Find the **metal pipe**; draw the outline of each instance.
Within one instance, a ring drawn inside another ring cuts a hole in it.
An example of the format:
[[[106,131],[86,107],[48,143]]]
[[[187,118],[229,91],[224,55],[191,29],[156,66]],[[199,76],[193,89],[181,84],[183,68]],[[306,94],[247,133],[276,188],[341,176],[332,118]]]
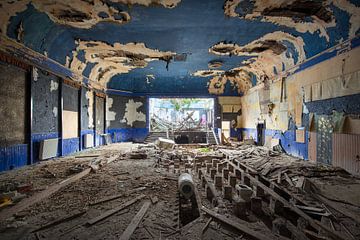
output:
[[[178,179],[178,185],[180,194],[186,199],[189,199],[194,193],[194,183],[191,175],[187,173],[184,173],[180,175]]]

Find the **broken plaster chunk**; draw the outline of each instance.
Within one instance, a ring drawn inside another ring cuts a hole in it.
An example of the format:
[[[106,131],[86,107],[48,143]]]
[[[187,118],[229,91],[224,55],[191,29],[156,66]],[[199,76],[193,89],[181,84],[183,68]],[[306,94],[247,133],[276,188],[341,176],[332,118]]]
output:
[[[162,138],[158,138],[157,142],[156,140],[156,144],[159,148],[166,149],[171,149],[175,146],[175,142],[173,140]]]

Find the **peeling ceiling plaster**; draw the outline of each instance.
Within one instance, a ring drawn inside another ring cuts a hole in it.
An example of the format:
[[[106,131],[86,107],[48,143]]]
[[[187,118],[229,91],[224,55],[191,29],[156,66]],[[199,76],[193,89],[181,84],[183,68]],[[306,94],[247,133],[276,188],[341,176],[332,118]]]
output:
[[[328,42],[330,39],[326,29],[336,26],[336,20],[333,16],[333,11],[330,6],[333,5],[349,13],[350,15],[350,26],[349,37],[354,37],[356,32],[359,28],[359,8],[345,0],[310,1],[302,0],[255,0],[250,2],[246,0],[226,0],[224,7],[224,14],[230,17],[238,17],[249,20],[259,20],[269,22],[276,24],[293,28],[302,33],[314,33],[319,31],[321,37],[325,37]]]
[[[1,31],[5,33],[7,28],[7,25],[11,17],[16,15],[16,14],[25,10],[30,3],[38,10],[47,14],[51,20],[57,23],[78,28],[90,28],[100,22],[110,22],[120,24],[129,22],[131,18],[129,13],[115,8],[109,5],[106,0],[63,0],[59,1],[49,0],[20,0],[16,1],[12,0],[8,0],[1,3],[0,12]],[[159,5],[168,8],[174,8],[182,0],[110,0],[111,3],[120,3],[128,5],[133,5],[137,4],[146,6],[155,5]]]
[[[275,77],[282,72],[340,42],[359,34],[360,15],[359,0],[330,0],[318,1],[296,0],[109,0],[80,0],[76,1],[64,0],[5,0],[0,3],[0,27],[1,33],[67,66],[76,72],[111,88],[143,93],[185,93],[237,95],[246,92],[251,86]]]
[[[75,51],[73,51],[73,58],[70,64],[70,68],[78,73],[82,74],[87,64],[91,63],[95,64],[91,71],[89,78],[93,80],[97,81],[105,87],[107,82],[115,75],[127,73],[133,69],[138,68],[143,68],[147,66],[149,62],[157,60],[168,61],[176,54],[172,52],[160,52],[162,51],[147,48],[144,43],[129,43],[125,44],[115,43],[113,46],[103,42],[89,41],[77,41],[77,47]],[[80,51],[83,51],[85,60],[81,61],[78,57]]]
[[[224,94],[224,86],[228,80],[237,89],[239,93],[245,93],[251,86],[251,77],[250,72],[257,77],[259,83],[267,79],[270,79],[276,76],[278,72],[281,72],[290,68],[301,62],[303,62],[306,58],[303,39],[299,37],[295,37],[287,33],[279,31],[267,34],[261,38],[254,41],[243,46],[239,46],[238,44],[221,42],[212,46],[209,50],[209,52],[216,55],[237,56],[250,56],[251,58],[241,63],[241,66],[231,69],[230,71],[224,72],[213,70],[204,70],[196,72],[197,75],[203,77],[214,76],[210,81],[209,90],[211,93],[218,94]],[[292,53],[287,51],[290,44],[297,54],[296,61]]]

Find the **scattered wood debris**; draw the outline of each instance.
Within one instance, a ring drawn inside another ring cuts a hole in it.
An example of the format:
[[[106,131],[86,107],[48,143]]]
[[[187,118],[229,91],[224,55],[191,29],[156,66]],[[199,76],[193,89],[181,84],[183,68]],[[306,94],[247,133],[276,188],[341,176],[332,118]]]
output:
[[[152,203],[148,201],[144,203],[144,204],[142,207],[132,220],[121,236],[120,239],[121,240],[126,240],[130,239],[131,236],[145,215],[151,204]]]

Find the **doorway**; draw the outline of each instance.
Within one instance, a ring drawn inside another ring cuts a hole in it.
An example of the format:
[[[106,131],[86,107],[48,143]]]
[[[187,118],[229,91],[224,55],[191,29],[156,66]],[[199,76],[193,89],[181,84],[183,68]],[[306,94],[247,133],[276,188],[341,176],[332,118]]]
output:
[[[184,132],[201,131],[206,132],[212,130],[214,125],[214,99],[212,98],[149,98],[149,126],[150,132],[164,132],[168,131],[173,132]]]

